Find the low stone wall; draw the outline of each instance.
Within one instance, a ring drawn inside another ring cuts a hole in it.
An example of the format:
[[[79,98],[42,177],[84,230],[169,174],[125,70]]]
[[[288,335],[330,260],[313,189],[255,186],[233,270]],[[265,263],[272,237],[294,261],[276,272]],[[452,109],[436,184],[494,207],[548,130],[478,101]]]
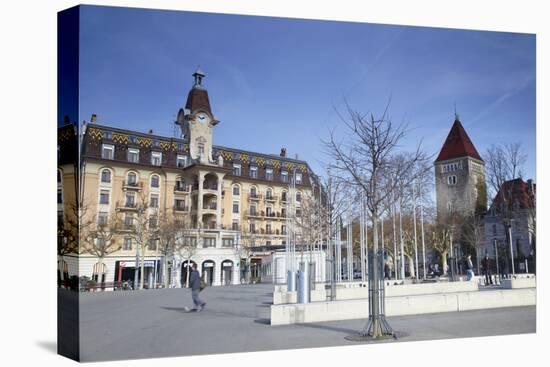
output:
[[[392,282],[386,282],[385,292],[387,297],[411,295],[431,294],[474,291],[478,289],[478,283],[475,281],[459,281],[457,282],[419,283],[415,284],[409,283],[402,284],[402,283],[395,284]],[[341,300],[364,299],[368,298],[368,283],[364,282],[354,282],[352,283],[339,283],[336,287],[336,300]],[[277,305],[296,302],[291,300],[296,298],[292,296],[286,295],[286,285],[277,285],[274,287],[273,300],[273,304]],[[327,301],[327,292],[325,289],[325,284],[319,283],[315,285],[315,290],[311,292],[311,302]]]
[[[536,276],[529,274],[524,274],[520,275],[516,275],[515,278],[503,279],[501,282],[501,287],[507,289],[514,289],[529,288],[536,287]]]
[[[448,293],[386,297],[386,316],[392,316],[461,311],[483,309],[535,305],[536,299],[536,288],[514,289]],[[368,299],[363,299],[326,302],[316,302],[305,304],[271,305],[271,325],[278,325],[354,319],[368,319]]]

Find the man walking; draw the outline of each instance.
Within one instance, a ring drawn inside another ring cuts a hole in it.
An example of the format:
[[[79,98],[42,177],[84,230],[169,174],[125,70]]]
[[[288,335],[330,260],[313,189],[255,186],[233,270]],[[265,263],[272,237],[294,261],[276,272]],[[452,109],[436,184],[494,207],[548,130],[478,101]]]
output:
[[[491,285],[493,285],[492,277],[490,269],[490,261],[487,253],[485,256],[482,260],[481,264],[483,269],[483,273],[485,277],[485,284],[486,286]]]
[[[192,291],[192,297],[194,305],[193,309],[199,312],[203,309],[207,302],[203,302],[199,297],[199,293],[201,290],[201,282],[199,273],[197,270],[197,265],[194,263],[192,266],[192,270],[190,276],[189,284]]]

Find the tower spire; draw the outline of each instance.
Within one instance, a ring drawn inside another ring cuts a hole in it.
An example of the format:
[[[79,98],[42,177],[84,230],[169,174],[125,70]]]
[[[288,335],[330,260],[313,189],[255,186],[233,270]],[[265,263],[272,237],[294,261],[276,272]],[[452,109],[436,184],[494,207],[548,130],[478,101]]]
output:
[[[457,112],[456,105],[456,101],[454,104],[454,109],[455,121],[460,121],[459,116]]]

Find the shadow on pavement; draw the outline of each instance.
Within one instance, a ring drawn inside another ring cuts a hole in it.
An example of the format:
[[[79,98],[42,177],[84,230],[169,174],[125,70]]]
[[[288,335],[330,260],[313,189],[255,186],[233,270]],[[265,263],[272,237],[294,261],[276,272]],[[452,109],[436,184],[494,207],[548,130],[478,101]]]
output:
[[[356,334],[361,330],[357,329],[351,329],[332,326],[309,323],[305,323],[301,324],[295,324],[296,326],[303,327],[307,327],[316,329],[320,329],[338,332],[340,333],[351,334]]]
[[[37,341],[36,344],[47,351],[52,353],[57,354],[57,342],[55,341]]]

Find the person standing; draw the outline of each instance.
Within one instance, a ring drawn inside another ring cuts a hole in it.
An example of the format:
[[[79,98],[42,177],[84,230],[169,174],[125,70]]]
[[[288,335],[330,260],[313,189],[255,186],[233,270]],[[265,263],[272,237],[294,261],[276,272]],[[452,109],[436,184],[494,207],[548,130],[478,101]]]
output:
[[[206,303],[202,301],[199,297],[199,293],[201,290],[201,281],[199,272],[198,272],[196,263],[192,264],[192,269],[189,280],[189,285],[191,289],[194,306],[193,310],[200,312],[205,307]]]
[[[465,263],[466,268],[467,278],[468,281],[472,280],[474,276],[473,265],[471,258],[471,255],[467,255],[467,257]]]
[[[487,253],[485,256],[482,260],[481,264],[483,269],[483,274],[485,277],[485,284],[486,286],[491,285],[493,285],[492,276],[490,268],[490,260]]]

